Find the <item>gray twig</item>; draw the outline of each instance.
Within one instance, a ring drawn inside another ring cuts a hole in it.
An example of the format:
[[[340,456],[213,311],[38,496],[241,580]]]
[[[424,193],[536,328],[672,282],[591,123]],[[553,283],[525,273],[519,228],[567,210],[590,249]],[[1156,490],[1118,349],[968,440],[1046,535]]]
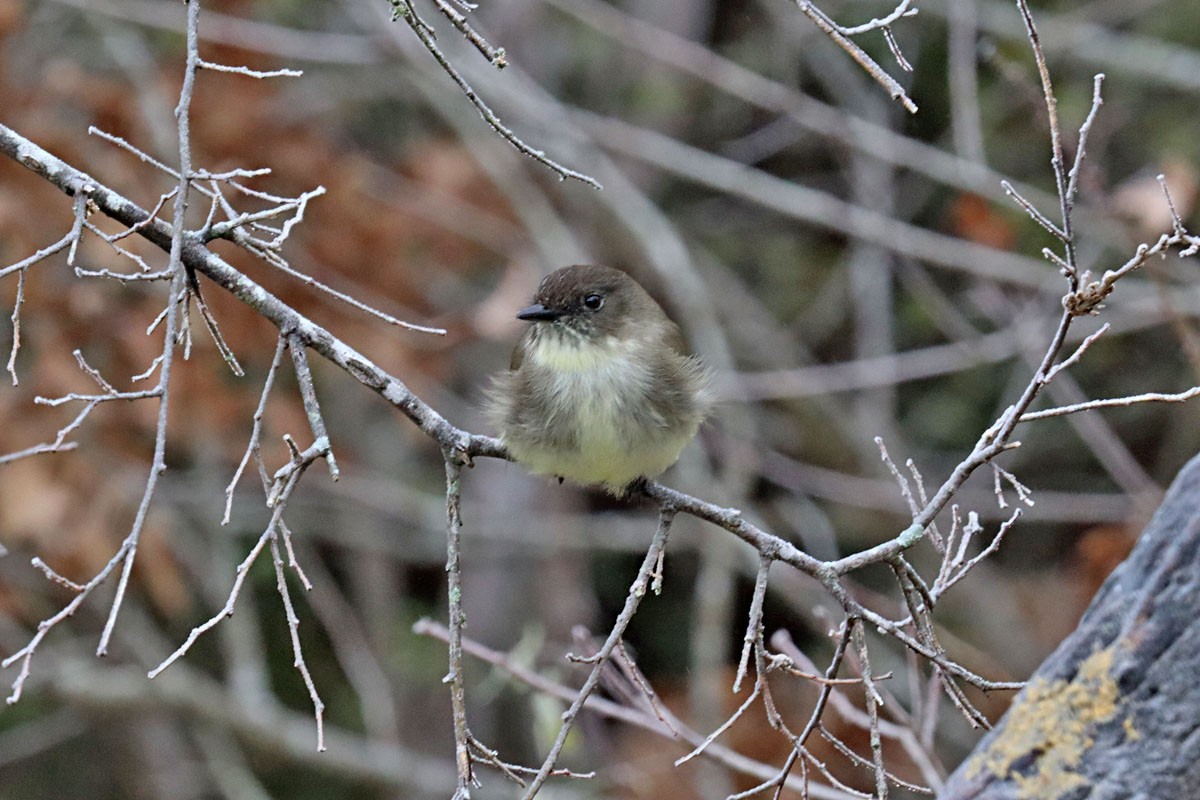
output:
[[[413,31],[423,46],[434,58],[442,69],[459,88],[488,124],[503,138],[520,152],[555,172],[563,180],[571,178],[598,189],[603,188],[597,181],[589,176],[566,167],[548,157],[543,151],[537,150],[528,145],[504,124],[442,52],[436,42],[430,26],[421,19],[412,6],[410,0],[390,0],[393,7],[393,18],[403,19]],[[504,61],[503,50],[496,51],[500,61]]]
[[[277,347],[271,364],[266,375],[259,403],[253,415],[251,433],[243,456],[234,474],[225,490],[226,502],[221,524],[226,526],[229,522],[234,491],[251,457],[262,468],[261,445],[262,423],[266,408],[267,400],[276,375],[282,363],[283,354],[286,348],[287,339],[281,335],[277,341]]]
[[[306,414],[314,439],[314,446],[323,446],[326,451],[325,456],[332,479],[336,481],[340,475],[317,398],[313,378],[308,363],[304,342],[297,336],[293,334],[287,337],[288,347],[291,353],[300,392]]]
[[[848,38],[847,32],[835,23],[822,11],[809,0],[794,0],[799,9],[833,41],[840,47],[876,81],[887,90],[891,98],[900,102],[905,109],[914,115],[918,108],[897,81],[888,74],[860,47]]]
[[[671,524],[678,509],[668,503],[661,503],[658,527],[641,566],[630,588],[624,607],[614,623],[606,640],[595,656],[589,659],[592,664],[592,669],[571,705],[563,715],[558,735],[536,776],[523,796],[523,800],[532,800],[555,766],[573,724],[584,704],[596,686],[602,670],[632,619],[650,583],[651,575],[660,553],[665,547]]]

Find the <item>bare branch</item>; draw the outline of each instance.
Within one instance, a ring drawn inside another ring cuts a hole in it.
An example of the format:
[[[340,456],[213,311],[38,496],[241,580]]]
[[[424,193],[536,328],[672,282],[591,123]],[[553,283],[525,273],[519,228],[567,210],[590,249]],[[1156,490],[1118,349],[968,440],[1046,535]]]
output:
[[[1025,413],[1019,419],[1021,423],[1102,408],[1125,407],[1141,403],[1156,402],[1176,403],[1185,402],[1200,395],[1200,385],[1182,392],[1170,394],[1158,393],[1147,393],[1117,398],[1099,399],[1066,406]]]
[[[585,702],[584,707],[588,710],[668,738],[678,737],[695,747],[707,738],[694,731],[664,708],[665,722],[654,715],[623,705],[593,693]],[[534,690],[570,703],[579,696],[576,689],[550,680],[540,672],[527,668],[518,660],[465,637],[462,642],[464,652],[479,658]],[[702,756],[742,774],[765,780],[779,776],[778,772],[764,764],[752,760],[713,741],[702,751]],[[412,627],[415,634],[433,637],[448,643],[449,629],[429,619],[421,619]],[[808,787],[809,796],[815,800],[846,800],[846,795],[823,786]],[[783,781],[789,789],[800,791],[805,787],[796,778]]]
[[[489,62],[498,69],[503,69],[508,65],[504,48],[495,48],[489,43],[469,24],[464,16],[443,0],[434,0],[439,10]],[[474,5],[463,6],[469,10],[474,10]]]
[[[1053,367],[1045,376],[1044,381],[1048,383],[1053,380],[1056,375],[1077,363],[1090,346],[1110,329],[1110,323],[1104,323],[1100,328],[1085,338],[1071,355]]]
[[[295,368],[297,380],[306,414],[314,439],[314,446],[326,448],[325,456],[331,477],[336,482],[339,478],[339,470],[331,448],[322,413],[318,402],[311,372],[308,365],[304,344],[300,338],[294,334],[287,337],[288,345]]]
[[[622,635],[646,590],[660,590],[667,532],[675,513],[683,512],[711,522],[753,546],[761,559],[734,689],[739,692],[754,657],[755,686],[740,710],[706,737],[690,737],[696,753],[721,753],[715,740],[760,699],[770,722],[793,746],[785,764],[757,790],[802,784],[807,795],[808,772],[836,781],[805,746],[814,730],[845,747],[821,722],[836,686],[849,681],[862,685],[871,744],[870,761],[847,747],[847,758],[874,771],[877,796],[883,798],[897,778],[885,769],[883,743],[891,717],[906,720],[871,663],[865,634],[868,624],[903,645],[914,665],[922,659],[932,664],[929,692],[944,691],[973,724],[988,724],[965,693],[965,685],[1010,689],[1014,685],[987,681],[947,656],[936,637],[931,613],[939,596],[994,550],[1020,515],[1014,513],[979,556],[966,558],[982,529],[973,511],[962,525],[957,506],[951,506],[951,529],[943,541],[934,522],[977,468],[991,465],[1000,504],[1007,484],[1028,503],[1029,489],[993,459],[1017,444],[1012,435],[1017,423],[1121,402],[1099,401],[1030,413],[1041,388],[1077,362],[1108,326],[1088,337],[1065,359],[1062,352],[1073,317],[1096,310],[1117,279],[1173,247],[1200,248],[1200,241],[1188,235],[1168,194],[1175,230],[1093,283],[1077,273],[1070,216],[1089,133],[1100,106],[1101,75],[1095,79],[1092,110],[1083,124],[1072,170],[1064,174],[1056,106],[1038,37],[1024,0],[1019,0],[1038,63],[1052,128],[1052,144],[1063,223],[1056,225],[1007,184],[1005,188],[1033,219],[1066,245],[1065,255],[1051,254],[1051,260],[1066,272],[1071,289],[1039,365],[1020,395],[979,438],[973,449],[941,484],[928,486],[911,458],[902,472],[880,443],[881,455],[902,489],[913,522],[880,545],[830,561],[818,560],[780,537],[747,522],[738,509],[720,507],[652,482],[639,489],[660,506],[659,528],[618,619],[598,653],[579,660],[592,666],[581,690],[569,693],[571,705],[547,758],[537,771],[505,762],[467,727],[461,575],[459,571],[461,475],[474,456],[508,457],[499,441],[455,427],[395,378],[247,278],[207,249],[213,237],[223,237],[280,270],[294,272],[278,251],[321,188],[294,198],[276,198],[235,181],[263,172],[237,169],[217,174],[191,169],[187,143],[188,82],[198,68],[213,68],[260,77],[271,75],[201,61],[196,48],[197,0],[189,4],[189,69],[179,103],[180,170],[148,161],[176,178],[177,185],[150,213],[24,141],[0,125],[0,151],[19,150],[19,161],[73,194],[80,207],[69,260],[85,227],[111,244],[134,233],[171,252],[169,270],[136,277],[172,277],[159,320],[165,321],[164,348],[145,375],[162,368],[157,388],[141,392],[120,392],[79,357],[81,367],[100,385],[101,394],[73,394],[53,402],[81,401],[85,410],[60,435],[55,449],[93,407],[110,400],[159,398],[160,421],[154,466],[134,528],[119,553],[123,571],[100,647],[105,648],[132,568],[141,522],[160,469],[173,348],[191,344],[186,289],[199,290],[193,273],[203,274],[271,320],[281,330],[275,358],[265,380],[246,451],[226,493],[226,522],[239,478],[252,457],[266,483],[272,521],[250,555],[255,557],[269,543],[296,661],[315,709],[319,750],[324,748],[323,704],[301,652],[297,617],[287,585],[283,556],[306,588],[311,585],[297,562],[282,511],[303,471],[317,458],[326,458],[334,478],[337,474],[306,351],[322,355],[386,399],[440,445],[446,470],[447,569],[449,576],[449,675],[459,798],[468,797],[478,764],[491,764],[517,783],[535,772],[525,796],[530,799],[551,775],[579,776],[556,765],[579,710],[595,705],[592,693],[615,663],[653,706],[656,697],[623,650]],[[842,607],[833,635],[835,654],[824,676],[791,669],[789,658],[765,653],[761,616],[772,562],[782,561],[817,580]],[[285,436],[291,460],[270,477],[259,453],[264,411],[284,345],[290,349],[314,442],[305,450]],[[766,674],[776,668],[813,681],[821,688],[819,702],[800,735],[793,734],[774,704]],[[909,618],[898,621],[863,606],[846,574],[881,561],[892,566]],[[511,136],[436,48],[432,26],[419,18],[409,0],[393,0],[394,8],[494,128]],[[847,36],[877,29],[904,65],[890,25],[914,10],[903,0],[890,14],[853,29],[836,26],[807,0],[796,0],[805,13],[825,20],[855,51]],[[930,585],[903,554],[928,533],[942,557],[937,576]],[[440,12],[494,64],[505,57],[474,31],[450,0],[433,0]],[[918,255],[940,249],[942,261],[971,261],[972,251],[957,251],[946,241],[923,239],[896,250]],[[199,230],[186,230],[182,213],[191,190],[209,198],[207,219]],[[121,235],[103,235],[85,219],[95,208],[124,224]],[[196,290],[197,305],[223,356],[234,363],[212,315]],[[163,670],[224,616],[220,614],[196,630],[153,674]],[[19,657],[25,660],[13,694],[18,696],[43,629]],[[240,213],[228,200],[265,199],[272,208]],[[661,733],[673,719],[664,708],[642,716]],[[914,698],[913,726],[932,726],[932,699],[921,713]],[[1187,393],[1125,398],[1129,403],[1153,399],[1176,402],[1200,392],[1200,387]],[[231,612],[251,557],[240,569],[225,606]],[[844,662],[854,666],[856,652],[862,679],[836,677]],[[820,213],[835,218],[853,207],[825,204]],[[172,222],[156,218],[169,197],[175,203]],[[59,581],[82,597],[95,585]],[[110,271],[76,271],[83,275],[134,280]],[[859,217],[840,228],[855,231],[875,218]],[[563,177],[586,178],[544,160]],[[1035,285],[1048,272],[1043,264],[1028,283]],[[788,780],[795,763],[802,765],[799,779]],[[997,272],[1017,259],[994,261]],[[20,300],[26,271],[22,268],[17,290]],[[888,239],[894,227],[871,234]],[[715,162],[696,161],[692,170]],[[59,574],[43,567],[50,581]],[[672,735],[689,738],[681,727]]]
[[[1063,239],[1067,246],[1067,263],[1074,267],[1075,263],[1070,225],[1071,199],[1066,190],[1067,184],[1064,171],[1064,159],[1057,110],[1057,101],[1054,94],[1039,35],[1026,0],[1017,0],[1017,4],[1023,20],[1033,53],[1038,71],[1048,115],[1048,123],[1051,139],[1052,158],[1051,163],[1063,216]]]
[[[765,598],[771,561],[766,558],[761,558],[756,578],[754,592],[749,612],[749,618],[743,642],[743,647],[732,691],[738,693],[746,674],[750,654],[757,643],[761,642],[763,636],[762,623],[763,606]]]
[[[97,656],[105,655],[125,593],[136,555],[139,540],[159,478],[166,469],[165,459],[170,379],[177,334],[181,324],[180,306],[186,291],[186,274],[182,259],[184,224],[189,188],[188,175],[191,169],[190,108],[197,64],[199,0],[192,0],[188,6],[188,55],[176,113],[181,177],[174,200],[173,217],[174,232],[171,238],[168,266],[173,275],[166,301],[166,323],[157,390],[160,394],[153,461],[142,499],[131,530],[126,540],[129,547],[112,605],[97,647]]]
[[[503,138],[520,152],[555,172],[563,180],[571,178],[598,189],[603,188],[595,179],[564,166],[546,156],[544,152],[530,147],[503,123],[441,51],[437,44],[429,26],[420,19],[409,0],[389,0],[393,7],[393,19],[402,19],[408,24],[427,51],[432,55],[442,69],[459,88],[488,124]],[[493,52],[504,62],[503,50]]]
[[[887,90],[891,98],[900,102],[908,112],[915,114],[918,108],[897,81],[885,72],[870,56],[851,40],[847,36],[827,15],[808,0],[794,0],[798,8],[872,77],[877,82]]]
[[[85,585],[72,581],[61,575],[53,569],[38,557],[34,557],[31,562],[33,566],[43,572],[46,577],[53,582],[63,586],[74,592],[79,593],[85,591]]]
[[[1073,203],[1077,193],[1079,176],[1086,153],[1087,140],[1092,126],[1103,102],[1101,95],[1101,88],[1105,75],[1101,73],[1094,76],[1092,105],[1088,114],[1080,128],[1079,135],[1074,162],[1068,174],[1068,182],[1066,190],[1066,197],[1069,205]]]
[[[225,490],[226,502],[221,524],[226,526],[229,522],[234,491],[247,465],[252,457],[262,470],[261,445],[262,423],[265,412],[267,400],[276,375],[282,363],[283,354],[287,345],[287,339],[281,335],[277,341],[276,351],[265,378],[260,400],[252,419],[252,429],[246,449],[240,462]]]
[[[269,71],[254,70],[244,66],[232,66],[201,60],[198,64],[199,68],[217,72],[230,73],[258,79],[266,79],[280,77],[303,77],[303,71],[290,69],[281,69]]]
[[[454,797],[464,800],[470,796],[470,788],[478,783],[473,772],[469,743],[472,738],[467,722],[463,670],[462,632],[466,621],[462,605],[461,566],[461,515],[460,508],[462,463],[456,453],[446,450],[444,456],[446,483],[446,511],[447,553],[446,570],[448,581],[449,621],[449,671],[444,680],[450,687],[455,749],[455,760],[457,775],[457,785]]]
[[[1038,224],[1059,240],[1064,242],[1068,239],[1066,233],[1056,225],[1022,195],[1006,180],[1002,180],[1001,185],[1006,193],[1011,198]],[[1063,266],[1067,266],[1065,261]]]
[[[571,728],[582,707],[596,686],[602,670],[624,633],[649,585],[652,570],[657,562],[659,554],[665,547],[672,521],[678,509],[666,503],[660,505],[659,525],[640,569],[632,584],[624,606],[613,625],[605,642],[594,658],[591,671],[568,710],[564,712],[558,734],[538,773],[523,796],[524,800],[532,800],[553,769],[561,752]]]
[[[318,693],[304,658],[298,633],[299,621],[292,604],[284,572],[284,566],[278,546],[279,535],[271,535],[269,539],[273,565],[275,570],[277,590],[284,606],[294,657],[294,666],[300,673],[307,689],[314,708],[317,738],[316,748],[318,752],[324,752],[326,748],[324,733],[324,719],[323,714],[325,706]]]
[[[61,239],[53,244],[36,252],[23,260],[0,270],[0,280],[11,273],[22,273],[29,267],[69,247],[78,236],[73,229]]]

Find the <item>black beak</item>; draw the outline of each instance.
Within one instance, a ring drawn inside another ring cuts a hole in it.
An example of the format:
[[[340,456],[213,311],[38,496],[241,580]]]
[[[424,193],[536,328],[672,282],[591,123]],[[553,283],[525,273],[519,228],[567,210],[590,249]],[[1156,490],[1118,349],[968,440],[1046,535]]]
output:
[[[548,308],[538,303],[522,309],[516,315],[517,319],[528,321],[551,321],[559,318],[563,316],[565,312],[557,309]]]

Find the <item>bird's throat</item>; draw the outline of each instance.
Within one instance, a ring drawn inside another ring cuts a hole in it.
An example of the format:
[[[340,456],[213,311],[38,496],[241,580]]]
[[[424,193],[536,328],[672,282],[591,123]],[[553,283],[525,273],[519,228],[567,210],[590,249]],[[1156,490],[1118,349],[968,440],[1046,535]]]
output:
[[[601,371],[611,368],[615,363],[627,360],[636,348],[636,343],[623,342],[615,337],[607,336],[597,339],[574,334],[562,334],[555,332],[536,338],[528,352],[528,357],[540,368],[569,373]]]

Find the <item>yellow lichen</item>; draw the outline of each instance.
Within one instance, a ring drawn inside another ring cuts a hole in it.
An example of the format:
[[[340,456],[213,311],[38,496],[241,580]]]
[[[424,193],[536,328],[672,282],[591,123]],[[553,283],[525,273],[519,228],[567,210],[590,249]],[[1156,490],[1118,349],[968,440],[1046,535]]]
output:
[[[1141,738],[1141,734],[1135,727],[1133,723],[1132,717],[1126,717],[1123,723],[1123,730],[1127,741],[1135,741]]]
[[[1010,778],[1017,787],[1017,797],[1023,800],[1052,800],[1088,782],[1077,770],[1084,754],[1093,742],[1093,735],[1098,726],[1113,719],[1118,714],[1119,692],[1112,670],[1115,653],[1112,647],[1098,650],[1081,663],[1071,681],[1032,680],[1010,710],[1004,729],[986,749],[972,758],[967,773],[972,778],[985,770],[1003,778]],[[1131,740],[1139,735],[1128,716],[1123,724],[1126,737]],[[1032,757],[1032,764],[1019,773],[1013,771],[1013,764]]]

